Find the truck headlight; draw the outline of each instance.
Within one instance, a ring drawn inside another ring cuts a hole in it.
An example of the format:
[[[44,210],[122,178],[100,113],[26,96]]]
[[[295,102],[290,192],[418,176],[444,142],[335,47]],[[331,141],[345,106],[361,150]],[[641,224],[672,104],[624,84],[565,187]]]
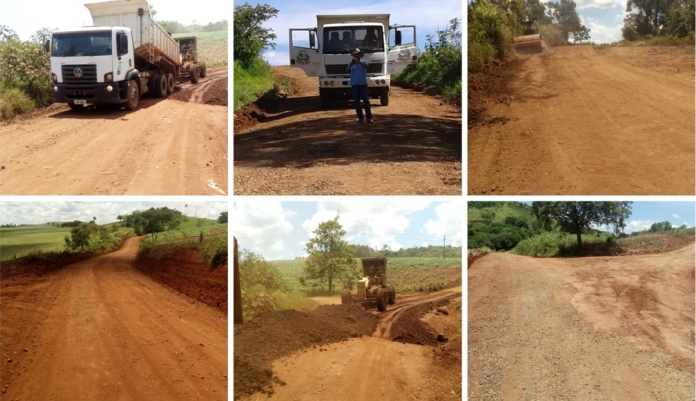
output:
[[[329,85],[328,81],[324,81],[324,86],[329,86]]]
[[[334,86],[334,81],[331,81],[330,84],[330,86]]]
[[[54,86],[53,89],[54,92],[58,92],[58,88],[59,90],[58,86]]]
[[[113,87],[111,85],[107,85],[106,87],[106,91],[108,92],[112,92],[113,91]]]
[[[107,82],[113,82],[113,76],[112,72],[111,72],[104,74],[104,81]]]

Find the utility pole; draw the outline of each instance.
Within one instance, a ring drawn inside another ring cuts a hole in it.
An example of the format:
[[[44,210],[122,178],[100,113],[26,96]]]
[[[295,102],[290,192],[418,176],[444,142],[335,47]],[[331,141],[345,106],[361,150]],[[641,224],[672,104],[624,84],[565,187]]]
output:
[[[445,244],[446,238],[445,234],[443,234],[443,260],[445,257]]]

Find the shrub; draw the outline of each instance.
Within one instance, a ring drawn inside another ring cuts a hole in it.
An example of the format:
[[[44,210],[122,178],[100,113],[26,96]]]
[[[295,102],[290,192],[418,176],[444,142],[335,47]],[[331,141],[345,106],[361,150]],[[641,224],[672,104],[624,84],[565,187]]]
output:
[[[5,120],[12,119],[19,115],[27,113],[36,109],[34,102],[22,91],[16,88],[12,88],[2,92],[0,100],[0,119]]]
[[[545,257],[554,255],[558,253],[560,247],[563,243],[563,234],[556,232],[545,232],[543,233],[519,242],[512,252],[516,254],[538,257]]]

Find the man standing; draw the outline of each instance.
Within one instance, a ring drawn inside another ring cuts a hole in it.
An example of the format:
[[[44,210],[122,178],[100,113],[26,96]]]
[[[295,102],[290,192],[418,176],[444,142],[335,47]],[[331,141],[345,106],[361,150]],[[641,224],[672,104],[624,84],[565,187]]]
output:
[[[368,93],[367,78],[366,73],[368,68],[368,64],[361,60],[363,54],[361,50],[357,48],[350,51],[353,58],[346,68],[346,72],[350,72],[350,82],[355,108],[359,123],[363,123],[363,112],[360,103],[360,99],[362,99],[365,106],[365,115],[368,123],[374,123],[371,112]]]

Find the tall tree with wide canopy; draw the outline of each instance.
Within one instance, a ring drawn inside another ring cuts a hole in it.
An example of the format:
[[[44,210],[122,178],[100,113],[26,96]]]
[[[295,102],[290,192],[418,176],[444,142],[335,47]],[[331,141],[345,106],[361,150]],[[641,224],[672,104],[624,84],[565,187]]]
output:
[[[354,252],[354,248],[343,238],[346,234],[346,232],[338,221],[338,217],[334,219],[320,223],[317,229],[313,231],[314,236],[307,243],[305,249],[309,256],[305,259],[304,274],[300,281],[305,283],[309,280],[321,281],[328,280],[328,290],[333,292],[334,286],[334,279],[337,278],[346,280],[357,275],[357,263],[353,256]]]
[[[533,212],[539,221],[544,225],[555,224],[561,231],[577,235],[577,244],[582,247],[582,239],[581,235],[584,230],[603,225],[613,225],[618,234],[626,225],[625,221],[630,215],[632,202],[600,201],[568,201],[566,202],[533,202],[532,207]]]

